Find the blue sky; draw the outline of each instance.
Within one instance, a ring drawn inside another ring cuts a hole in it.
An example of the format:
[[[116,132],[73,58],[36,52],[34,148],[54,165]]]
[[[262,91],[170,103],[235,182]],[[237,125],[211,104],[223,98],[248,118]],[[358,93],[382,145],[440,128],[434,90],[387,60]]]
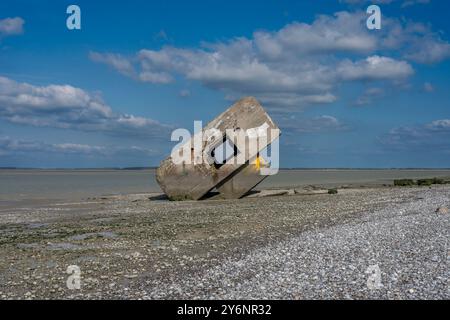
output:
[[[282,130],[280,162],[283,167],[450,167],[450,26],[448,1],[431,0],[243,1],[18,1],[0,2],[0,166],[29,167],[116,167],[157,165],[171,150],[170,132],[179,126],[193,130],[193,120],[209,121],[240,97],[251,95],[257,97]],[[367,18],[366,9],[370,4],[378,4],[382,12],[382,30],[367,30],[365,23]],[[81,30],[67,30],[66,7],[76,3],[81,9]]]

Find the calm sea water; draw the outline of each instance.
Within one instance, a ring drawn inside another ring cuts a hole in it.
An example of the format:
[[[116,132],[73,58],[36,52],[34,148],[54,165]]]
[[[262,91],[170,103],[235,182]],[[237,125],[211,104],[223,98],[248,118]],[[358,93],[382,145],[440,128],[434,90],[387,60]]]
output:
[[[28,199],[79,199],[103,195],[154,192],[161,192],[155,180],[155,170],[139,170],[135,171],[123,170],[0,170],[0,201],[12,201]],[[309,185],[325,185],[329,186],[346,184],[359,185],[391,183],[393,179],[402,178],[450,177],[450,170],[282,170],[276,175],[268,178],[257,188],[291,187]]]

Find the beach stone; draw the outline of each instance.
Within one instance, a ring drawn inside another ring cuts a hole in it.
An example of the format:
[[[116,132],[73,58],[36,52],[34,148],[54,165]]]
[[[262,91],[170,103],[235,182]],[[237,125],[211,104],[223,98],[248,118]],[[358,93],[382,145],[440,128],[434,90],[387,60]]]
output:
[[[325,189],[323,189],[319,187],[313,188],[307,187],[303,187],[305,188],[298,188],[294,189],[294,194],[301,195],[313,195],[326,193],[328,191]]]
[[[447,214],[449,213],[449,209],[447,207],[443,206],[440,207],[439,206],[436,210],[436,213],[443,214]]]
[[[289,190],[261,190],[260,192],[254,195],[248,197],[255,197],[259,198],[275,196],[280,196],[287,195],[289,194]]]

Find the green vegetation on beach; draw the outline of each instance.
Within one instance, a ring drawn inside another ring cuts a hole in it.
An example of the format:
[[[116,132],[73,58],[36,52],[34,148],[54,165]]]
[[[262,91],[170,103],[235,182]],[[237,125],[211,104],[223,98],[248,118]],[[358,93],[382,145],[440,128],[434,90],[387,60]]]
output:
[[[394,180],[394,185],[397,186],[411,186],[416,185],[416,182],[412,179],[398,179]]]
[[[333,189],[328,189],[328,194],[338,194],[338,190],[335,188],[331,188]]]
[[[408,179],[395,179],[394,182],[394,186],[429,186],[437,184],[450,184],[450,178],[445,179],[439,178],[433,177],[435,178],[416,179],[418,180]]]

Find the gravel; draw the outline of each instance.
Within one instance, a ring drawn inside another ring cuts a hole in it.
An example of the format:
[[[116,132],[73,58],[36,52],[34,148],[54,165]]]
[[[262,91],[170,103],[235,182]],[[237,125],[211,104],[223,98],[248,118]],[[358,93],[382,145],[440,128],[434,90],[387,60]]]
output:
[[[229,299],[449,299],[449,213],[441,209],[450,207],[450,185],[429,187],[340,189],[337,195],[320,194],[304,195],[292,192],[287,195],[244,199],[237,201],[222,200],[171,202],[146,194],[104,197],[77,203],[52,202],[17,206],[2,211],[0,225],[0,298],[5,299]],[[81,290],[71,290],[66,286],[69,265],[78,265],[81,271]]]
[[[208,269],[194,277],[186,277],[170,283],[155,283],[149,294],[151,298],[165,298],[224,299],[441,299],[450,299],[448,283],[449,275],[448,231],[450,226],[448,215],[439,215],[435,213],[437,204],[449,203],[449,189],[420,191],[417,195],[418,200],[398,204],[373,212],[367,212],[353,221],[319,230],[309,231],[286,241],[256,249],[240,259],[228,259],[218,266]],[[167,295],[168,287],[172,293]]]

